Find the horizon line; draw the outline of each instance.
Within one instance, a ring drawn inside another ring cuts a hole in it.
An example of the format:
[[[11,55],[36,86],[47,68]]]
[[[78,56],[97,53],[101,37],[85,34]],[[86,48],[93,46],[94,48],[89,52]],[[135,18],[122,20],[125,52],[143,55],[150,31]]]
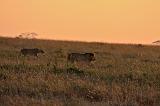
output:
[[[51,38],[53,39],[47,38],[40,38],[34,37],[36,38],[20,38],[18,39],[31,40],[43,40],[56,41],[60,41],[73,42],[78,42],[91,43],[97,43],[110,44],[124,44],[128,45],[126,44],[133,45],[139,44],[148,45],[154,45],[152,46],[157,45],[158,45],[160,44],[152,43],[137,43],[123,42],[114,42],[100,41],[91,41],[77,40],[73,40],[61,39],[57,39]],[[11,38],[15,39],[19,37],[15,36],[6,36],[0,35],[0,38]]]

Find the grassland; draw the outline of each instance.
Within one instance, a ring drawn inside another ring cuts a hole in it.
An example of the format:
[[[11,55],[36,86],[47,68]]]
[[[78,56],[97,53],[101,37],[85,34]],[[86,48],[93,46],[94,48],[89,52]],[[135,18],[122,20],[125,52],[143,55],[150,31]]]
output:
[[[94,43],[74,42],[58,41],[36,40],[15,39],[7,38],[0,38],[0,105],[9,106],[21,106],[36,105],[41,106],[45,105],[56,106],[122,106],[160,106],[160,46],[140,46],[134,45],[112,44]],[[80,64],[71,64],[67,65],[66,57],[69,52],[95,52],[96,61],[90,65]],[[41,55],[37,58],[31,56],[27,57],[20,56],[19,52],[21,48],[36,48],[34,47],[43,49],[45,52],[45,54]]]

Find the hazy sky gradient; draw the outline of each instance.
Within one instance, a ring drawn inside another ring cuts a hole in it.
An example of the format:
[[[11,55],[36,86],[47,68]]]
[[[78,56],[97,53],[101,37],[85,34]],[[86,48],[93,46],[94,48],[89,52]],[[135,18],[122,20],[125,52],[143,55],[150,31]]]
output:
[[[149,43],[155,40],[160,39],[160,0],[0,0],[0,35],[14,35],[18,34],[22,32],[36,32],[40,34],[40,37],[47,38],[73,40],[98,41],[114,42],[145,43]]]

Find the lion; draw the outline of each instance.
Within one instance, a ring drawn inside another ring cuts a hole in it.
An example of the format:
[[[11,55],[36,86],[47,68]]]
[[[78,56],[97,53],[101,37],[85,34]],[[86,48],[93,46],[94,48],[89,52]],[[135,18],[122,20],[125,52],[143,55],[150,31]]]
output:
[[[30,49],[22,48],[24,49],[21,49],[20,53],[25,56],[30,55],[30,56],[34,56],[38,57],[39,52],[40,53],[44,53],[44,51],[40,49],[36,48]]]

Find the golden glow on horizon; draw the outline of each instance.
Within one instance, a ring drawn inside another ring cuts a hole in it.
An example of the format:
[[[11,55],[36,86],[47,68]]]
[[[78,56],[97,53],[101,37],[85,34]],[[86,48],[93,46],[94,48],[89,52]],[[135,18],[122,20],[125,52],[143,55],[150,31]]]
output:
[[[0,31],[0,35],[13,35],[18,34],[22,32],[35,32],[39,33],[41,38],[46,38],[74,40],[96,41],[117,42],[143,43],[149,43],[155,40],[160,39],[160,30],[159,32],[160,24],[160,0],[78,0],[80,1],[72,0],[0,0],[0,24],[1,22]]]

